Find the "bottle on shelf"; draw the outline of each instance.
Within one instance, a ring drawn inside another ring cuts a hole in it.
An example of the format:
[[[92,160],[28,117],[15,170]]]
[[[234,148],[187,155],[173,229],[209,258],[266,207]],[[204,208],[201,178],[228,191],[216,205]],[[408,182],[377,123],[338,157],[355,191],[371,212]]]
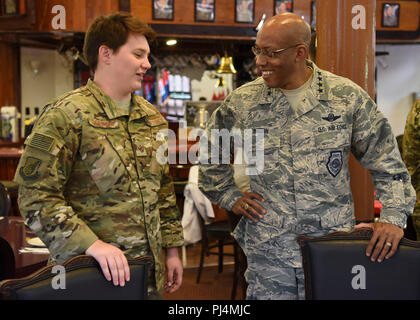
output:
[[[2,138],[6,141],[14,142],[18,142],[19,140],[19,136],[18,121],[19,115],[16,107],[14,106],[2,106],[1,109],[2,134]]]

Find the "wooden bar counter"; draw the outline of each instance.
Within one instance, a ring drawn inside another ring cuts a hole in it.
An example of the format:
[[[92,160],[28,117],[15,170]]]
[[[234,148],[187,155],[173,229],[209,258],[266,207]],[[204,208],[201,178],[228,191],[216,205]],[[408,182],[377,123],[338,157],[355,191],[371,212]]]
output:
[[[2,148],[0,144],[0,180],[4,180],[9,181],[13,180],[16,169],[20,158],[23,152],[23,148],[13,147],[3,147]]]

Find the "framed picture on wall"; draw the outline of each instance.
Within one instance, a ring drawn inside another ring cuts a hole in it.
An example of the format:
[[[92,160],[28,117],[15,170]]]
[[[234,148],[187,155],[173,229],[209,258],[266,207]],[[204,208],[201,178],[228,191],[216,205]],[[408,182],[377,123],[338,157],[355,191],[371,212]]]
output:
[[[253,23],[254,21],[254,0],[235,0],[235,22],[240,23]]]
[[[174,0],[152,0],[153,14],[153,19],[156,20],[173,20],[174,18],[174,5],[173,7]]]
[[[195,0],[195,21],[200,22],[213,22],[215,18],[215,0]]]
[[[293,0],[275,0],[274,3],[274,15],[286,12],[293,12]]]
[[[400,5],[395,3],[384,3],[382,9],[382,27],[392,27],[397,28],[399,25],[399,15]]]
[[[2,9],[1,11],[2,15],[18,15],[19,13],[19,0],[2,0]]]

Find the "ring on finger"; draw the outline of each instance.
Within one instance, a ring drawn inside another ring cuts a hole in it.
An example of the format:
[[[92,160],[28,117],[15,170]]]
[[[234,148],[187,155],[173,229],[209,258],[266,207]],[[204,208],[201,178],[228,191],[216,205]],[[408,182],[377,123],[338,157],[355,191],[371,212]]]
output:
[[[244,210],[248,210],[249,206],[248,203],[245,203],[244,207],[243,205]]]
[[[392,243],[390,242],[386,242],[385,244],[390,247],[392,247]]]

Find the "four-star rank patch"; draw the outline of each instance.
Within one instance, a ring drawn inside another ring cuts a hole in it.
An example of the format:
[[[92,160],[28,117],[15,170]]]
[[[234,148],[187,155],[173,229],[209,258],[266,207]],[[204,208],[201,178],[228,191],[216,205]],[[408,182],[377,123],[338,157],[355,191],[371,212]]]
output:
[[[28,180],[36,180],[39,176],[39,169],[42,162],[41,160],[34,157],[32,157],[28,156],[25,161],[25,163],[23,167],[21,167],[19,172],[22,178],[27,181]]]
[[[332,176],[335,177],[338,175],[342,168],[343,162],[342,155],[342,151],[331,151],[330,154],[330,156],[327,163],[327,169]]]

